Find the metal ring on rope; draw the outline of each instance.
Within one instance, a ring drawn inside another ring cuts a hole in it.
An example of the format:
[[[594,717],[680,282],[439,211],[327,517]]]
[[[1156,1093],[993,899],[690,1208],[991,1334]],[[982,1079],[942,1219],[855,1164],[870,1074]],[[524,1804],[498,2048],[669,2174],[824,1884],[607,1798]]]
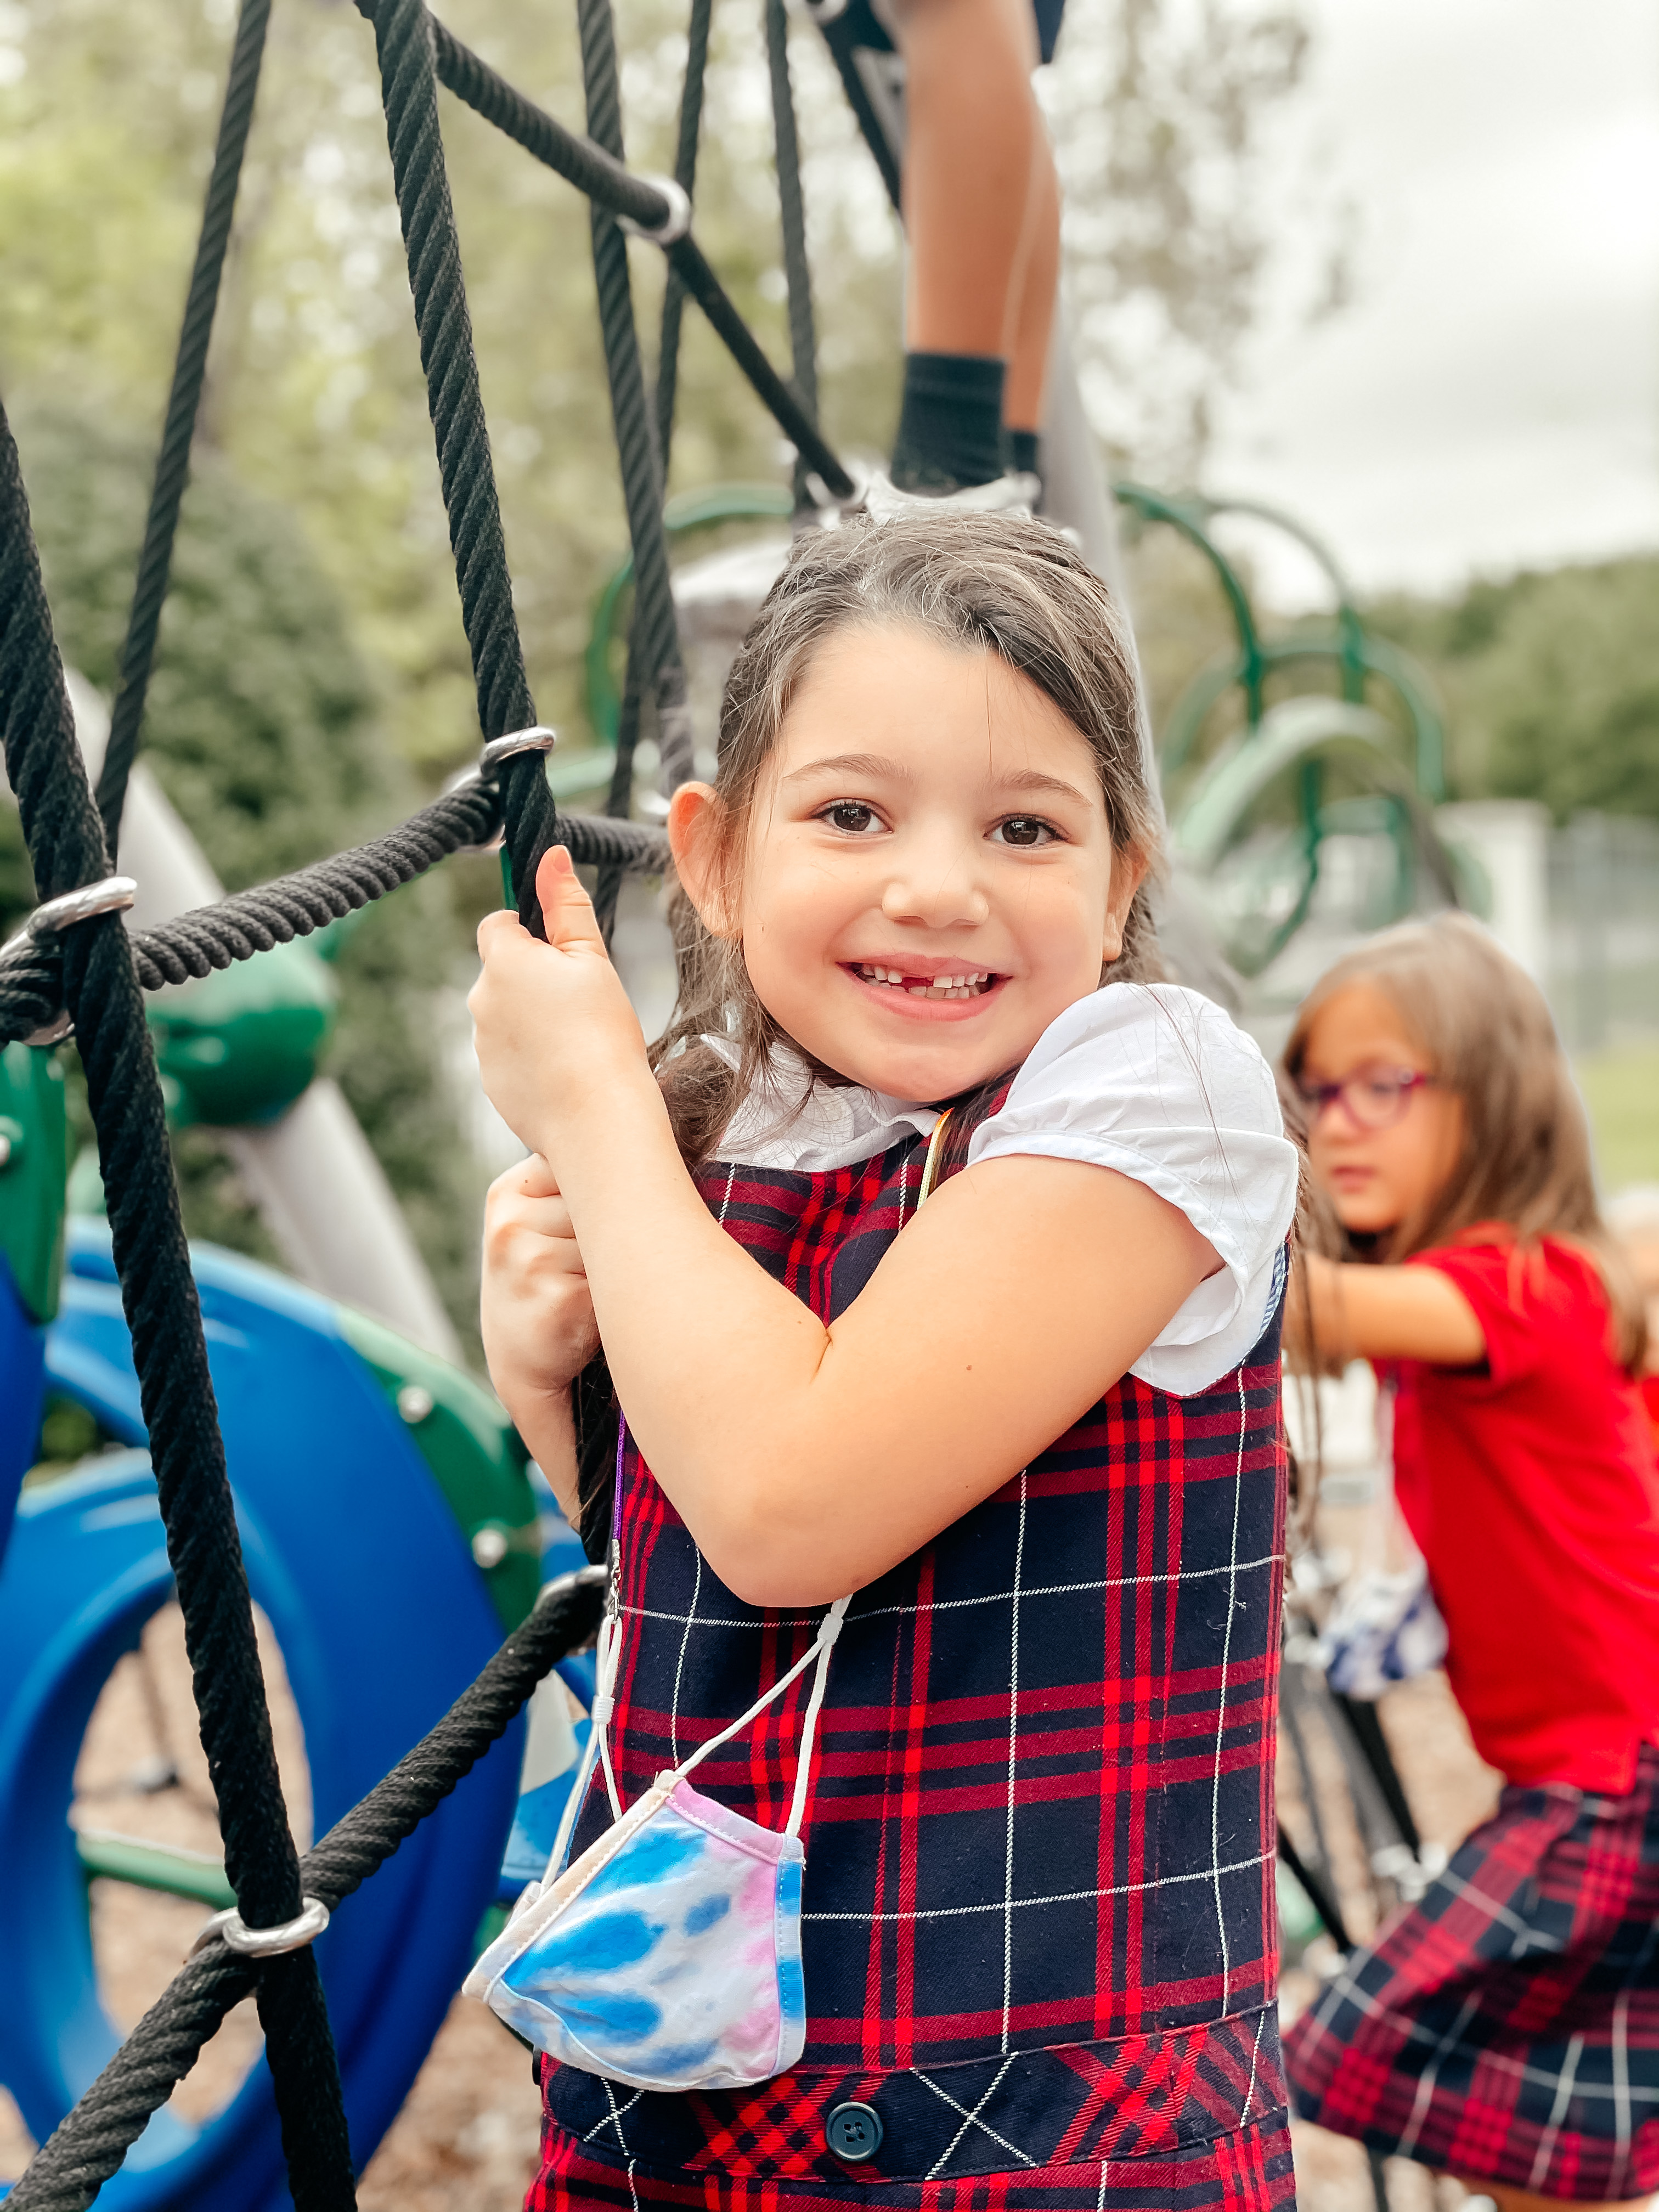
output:
[[[668,211],[662,221],[653,227],[625,215],[617,215],[615,219],[625,234],[666,248],[690,233],[693,212],[689,195],[674,178],[656,174],[641,175],[640,179],[660,192],[668,204]]]
[[[137,888],[136,879],[124,875],[113,875],[43,902],[0,950],[0,963],[25,955],[40,940],[88,919],[132,908]],[[21,1039],[27,1047],[43,1048],[62,1042],[72,1032],[73,1022],[66,1010]]]
[[[537,725],[498,737],[485,743],[479,752],[479,775],[489,778],[504,761],[528,752],[550,753],[558,744],[558,732],[551,726]]]
[[[62,930],[76,923],[108,913],[131,908],[138,889],[136,879],[118,873],[64,894],[43,903],[35,910],[26,927],[32,935]]]
[[[301,1913],[287,1922],[267,1927],[247,1928],[237,1909],[230,1908],[214,1914],[200,1931],[187,1956],[193,1956],[217,1940],[243,1955],[260,1959],[277,1956],[305,1948],[327,1928],[331,1917],[328,1906],[319,1898],[306,1895]]]

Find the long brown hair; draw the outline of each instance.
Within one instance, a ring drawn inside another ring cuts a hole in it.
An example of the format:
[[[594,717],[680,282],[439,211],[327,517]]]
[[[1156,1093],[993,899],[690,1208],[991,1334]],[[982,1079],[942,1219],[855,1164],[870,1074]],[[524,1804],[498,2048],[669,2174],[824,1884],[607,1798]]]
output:
[[[1126,620],[1110,594],[1062,535],[1042,523],[998,516],[923,510],[877,524],[859,520],[799,537],[732,665],[721,705],[715,793],[720,803],[718,866],[734,909],[756,793],[788,708],[824,645],[850,630],[901,625],[956,648],[992,651],[1047,695],[1089,744],[1098,766],[1113,847],[1158,862],[1160,812],[1146,777],[1142,706]],[[752,990],[740,944],[708,931],[683,889],[672,885],[669,908],[678,968],[678,998],[671,1024],[652,1052],[683,1154],[693,1167],[708,1157],[741,1100],[768,1077],[772,1045],[786,1040]],[[1133,902],[1112,979],[1145,981],[1158,975],[1155,933],[1143,891]],[[729,1059],[698,1042],[712,1034],[730,1039]]]
[[[1427,1056],[1434,1079],[1460,1097],[1464,1110],[1463,1152],[1452,1175],[1419,1212],[1373,1240],[1350,1239],[1326,1208],[1311,1208],[1302,1233],[1342,1259],[1394,1261],[1453,1240],[1479,1223],[1508,1224],[1523,1251],[1547,1235],[1579,1246],[1595,1261],[1607,1288],[1621,1360],[1635,1371],[1646,1340],[1642,1302],[1620,1249],[1602,1221],[1595,1193],[1587,1120],[1541,991],[1482,927],[1464,915],[1446,914],[1382,933],[1332,966],[1300,1007],[1282,1059],[1293,1085],[1300,1076],[1314,1020],[1339,991],[1361,984],[1384,994]]]

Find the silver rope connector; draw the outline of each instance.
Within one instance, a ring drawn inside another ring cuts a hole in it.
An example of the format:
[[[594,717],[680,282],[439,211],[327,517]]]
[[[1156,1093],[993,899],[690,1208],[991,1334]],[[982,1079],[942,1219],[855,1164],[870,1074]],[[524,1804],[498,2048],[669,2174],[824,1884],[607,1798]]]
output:
[[[693,215],[690,198],[683,187],[672,177],[641,173],[636,179],[660,193],[667,203],[667,211],[661,223],[651,227],[627,216],[617,215],[616,221],[626,234],[665,248],[688,234]]]
[[[478,763],[480,775],[487,779],[506,760],[529,752],[550,753],[556,745],[559,738],[556,730],[547,726],[536,726],[505,734],[486,742],[481,749]]]
[[[116,874],[43,902],[0,948],[0,963],[23,957],[34,941],[100,915],[131,908],[138,888],[135,878]],[[59,1042],[70,1034],[74,1024],[66,1011],[21,1040],[27,1047],[43,1048]]]
[[[330,1910],[319,1898],[306,1896],[301,1912],[290,1921],[269,1927],[249,1929],[234,1907],[215,1914],[204,1926],[187,1955],[193,1956],[217,1939],[239,1954],[257,1958],[281,1955],[308,1946],[329,1925]]]
[[[29,933],[35,935],[59,932],[76,923],[101,915],[131,908],[138,888],[136,879],[125,875],[112,875],[96,883],[76,889],[46,902],[35,909],[26,926]]]

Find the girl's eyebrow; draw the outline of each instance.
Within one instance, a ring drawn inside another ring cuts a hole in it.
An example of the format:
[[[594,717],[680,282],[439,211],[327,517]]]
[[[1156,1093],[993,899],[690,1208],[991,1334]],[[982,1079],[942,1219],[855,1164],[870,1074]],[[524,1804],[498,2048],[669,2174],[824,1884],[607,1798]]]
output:
[[[1010,791],[1048,793],[1068,799],[1085,807],[1090,804],[1088,796],[1076,787],[1060,778],[1036,770],[1020,770],[997,776],[995,781],[1000,787]]]
[[[781,781],[786,783],[811,776],[830,774],[906,781],[913,781],[910,771],[896,761],[868,752],[830,757],[811,761],[786,775]]]
[[[903,782],[914,781],[912,772],[902,763],[874,753],[842,754],[811,761],[786,774],[781,783],[829,775]],[[1044,793],[1065,799],[1086,809],[1090,804],[1087,793],[1064,780],[1037,770],[1016,770],[994,777],[994,787],[1005,793]]]

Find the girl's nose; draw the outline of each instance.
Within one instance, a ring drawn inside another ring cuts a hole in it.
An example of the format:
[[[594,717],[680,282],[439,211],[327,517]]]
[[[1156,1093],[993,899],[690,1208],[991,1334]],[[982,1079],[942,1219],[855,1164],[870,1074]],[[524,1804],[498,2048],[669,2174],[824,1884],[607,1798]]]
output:
[[[884,917],[890,921],[916,922],[933,928],[981,926],[989,917],[990,905],[975,866],[972,848],[964,850],[959,842],[947,848],[942,841],[894,857],[898,860],[888,879],[881,902]]]

